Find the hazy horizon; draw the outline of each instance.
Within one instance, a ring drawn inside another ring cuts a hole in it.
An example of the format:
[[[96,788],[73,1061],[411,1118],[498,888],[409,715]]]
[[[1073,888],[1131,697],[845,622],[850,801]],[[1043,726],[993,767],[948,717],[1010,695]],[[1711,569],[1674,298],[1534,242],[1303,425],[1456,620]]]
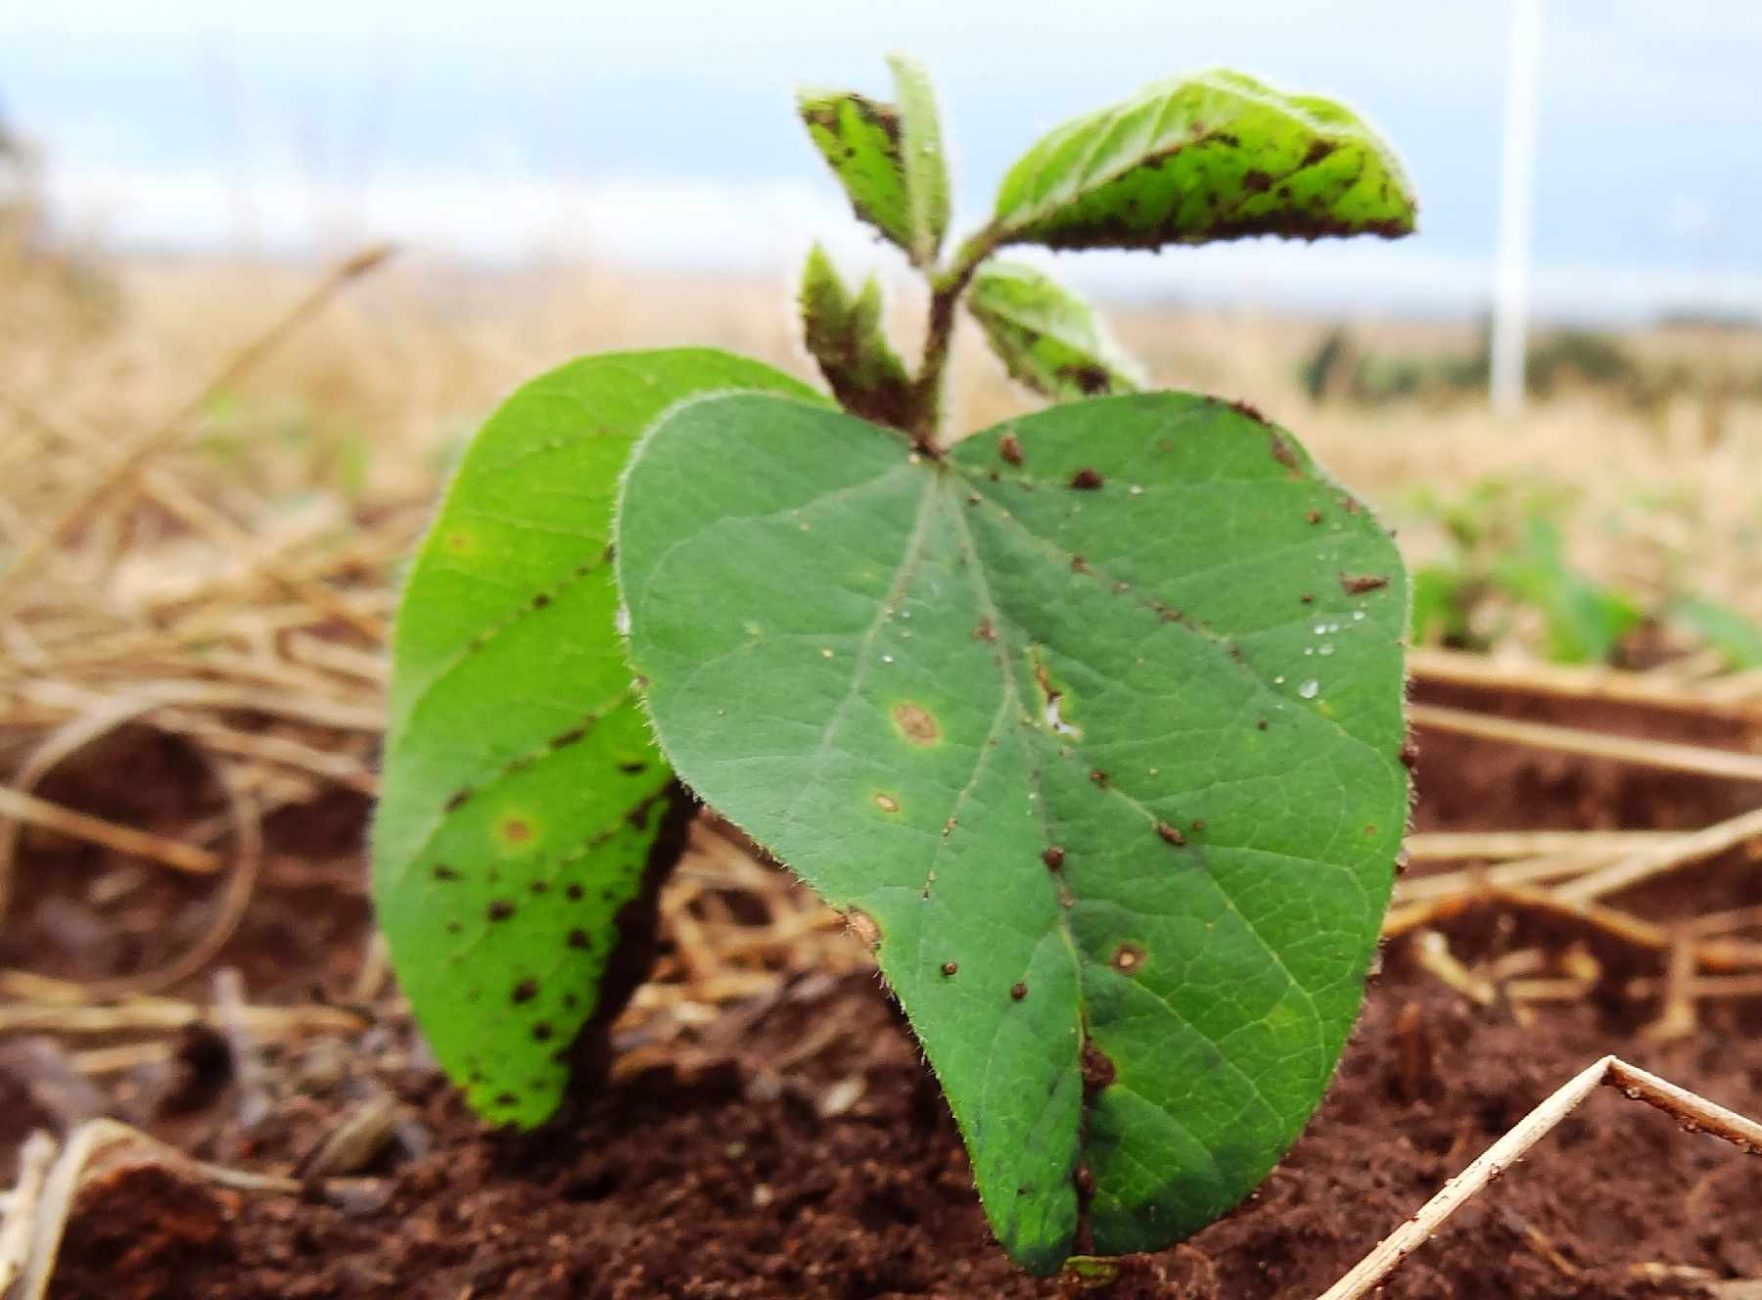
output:
[[[1477,311],[1491,286],[1508,6],[1413,6],[1385,0],[1326,6],[1294,0],[1244,0],[1222,11],[1127,0],[1105,6],[977,0],[961,7],[906,0],[883,13],[839,0],[800,20],[782,0],[756,0],[733,14],[706,0],[664,0],[638,9],[454,0],[416,9],[382,0],[321,0],[271,12],[200,0],[143,8],[94,0],[64,10],[0,15],[0,114],[44,153],[52,209],[66,229],[125,247],[290,254],[375,235],[478,260],[592,256],[649,268],[792,271],[808,239],[819,236],[849,263],[897,266],[853,221],[790,114],[797,83],[850,84],[885,94],[884,50],[911,48],[936,75],[953,148],[959,212],[975,223],[1005,167],[1041,130],[1163,75],[1225,63],[1348,101],[1381,126],[1406,160],[1422,199],[1421,235],[1400,245],[1258,243],[1206,250],[1068,259],[1068,276],[1095,291],[1121,295],[1428,311]],[[1746,135],[1720,127],[1762,115],[1762,9],[1734,0],[1550,0],[1543,58],[1535,242],[1537,312],[1611,319],[1684,309],[1762,316],[1762,174]]]

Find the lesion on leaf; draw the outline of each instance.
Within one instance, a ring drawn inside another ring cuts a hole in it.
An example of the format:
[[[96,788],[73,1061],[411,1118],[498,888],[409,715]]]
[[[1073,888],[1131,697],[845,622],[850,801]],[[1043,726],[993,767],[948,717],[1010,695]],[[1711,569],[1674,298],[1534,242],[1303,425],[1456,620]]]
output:
[[[928,748],[938,744],[942,736],[942,729],[936,716],[922,705],[912,701],[900,701],[893,706],[891,713],[894,726],[907,743],[920,748]]]

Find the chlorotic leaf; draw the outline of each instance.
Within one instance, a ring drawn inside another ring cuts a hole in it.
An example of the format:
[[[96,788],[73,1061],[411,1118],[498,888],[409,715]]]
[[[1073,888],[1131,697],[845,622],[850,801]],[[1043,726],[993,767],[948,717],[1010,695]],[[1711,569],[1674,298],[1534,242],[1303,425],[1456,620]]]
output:
[[[622,491],[616,564],[657,737],[685,782],[781,857],[838,909],[867,916],[882,969],[917,1031],[969,1146],[981,1196],[1000,1241],[1026,1268],[1048,1273],[1070,1254],[1150,1250],[1191,1233],[1246,1196],[1293,1141],[1323,1094],[1362,997],[1407,813],[1401,653],[1407,590],[1397,551],[1370,515],[1315,467],[1287,433],[1214,399],[1157,392],[1059,405],[963,442],[942,459],[915,455],[905,438],[848,416],[772,395],[714,396],[670,412],[638,446]]]
[[[815,401],[812,391],[763,365],[712,351],[683,350],[590,357],[558,369],[521,389],[493,414],[470,446],[411,570],[397,619],[382,793],[373,830],[373,894],[398,977],[435,1055],[475,1109],[496,1120],[529,1127],[553,1113],[568,1079],[571,1041],[618,1009],[621,929],[643,905],[645,878],[678,847],[670,804],[685,805],[649,738],[615,626],[616,597],[608,551],[616,482],[637,436],[674,402],[711,390],[767,390]]]
[[[882,300],[878,283],[870,276],[854,299],[822,249],[816,244],[810,251],[801,282],[800,303],[806,345],[843,408],[853,413],[893,427],[904,427],[911,414],[912,391],[909,373],[887,339],[882,321]]]
[[[966,301],[994,350],[1017,381],[1050,399],[1059,400],[1136,391],[1139,385],[1111,343],[1103,337],[1101,326],[1089,305],[1037,269],[1020,264],[991,260],[980,266]]]
[[[1412,232],[1417,203],[1389,146],[1348,109],[1317,97],[1284,95],[1243,74],[1220,70],[1152,85],[1122,103],[1066,123],[1041,140],[1011,169],[999,189],[992,226],[999,244],[1026,242],[1061,248],[1150,248],[1268,235],[1308,238],[1369,233],[1392,237]]]
[[[920,64],[902,53],[888,56],[901,118],[901,165],[905,176],[910,235],[909,255],[917,267],[934,266],[950,219],[951,195],[938,111],[928,74]]]

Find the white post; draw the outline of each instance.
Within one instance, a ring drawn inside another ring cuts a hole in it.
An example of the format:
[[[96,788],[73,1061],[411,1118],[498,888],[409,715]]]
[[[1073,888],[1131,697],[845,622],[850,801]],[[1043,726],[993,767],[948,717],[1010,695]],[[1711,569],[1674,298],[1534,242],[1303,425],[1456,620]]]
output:
[[[1490,398],[1496,412],[1513,416],[1522,410],[1525,393],[1525,361],[1527,348],[1532,201],[1536,139],[1537,86],[1542,27],[1542,0],[1513,0],[1502,158],[1496,278],[1491,344]]]

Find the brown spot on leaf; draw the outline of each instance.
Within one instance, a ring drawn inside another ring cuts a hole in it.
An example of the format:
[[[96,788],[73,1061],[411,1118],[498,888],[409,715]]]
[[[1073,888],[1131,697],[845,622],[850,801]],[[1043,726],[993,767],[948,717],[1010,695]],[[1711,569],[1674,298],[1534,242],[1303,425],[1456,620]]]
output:
[[[1113,1083],[1118,1075],[1112,1059],[1098,1047],[1092,1038],[1085,1037],[1082,1052],[1082,1071],[1086,1095],[1091,1097]]]
[[[1177,847],[1186,845],[1186,837],[1179,829],[1170,823],[1159,821],[1155,825],[1156,834],[1166,843]]]
[[[1090,771],[1090,780],[1099,787],[1105,789],[1108,787],[1110,778],[1106,772],[1098,769]]]
[[[994,642],[996,638],[995,628],[990,617],[982,617],[974,632],[974,638],[986,642]]]
[[[1092,468],[1084,467],[1077,470],[1070,479],[1069,485],[1072,489],[1089,491],[1098,490],[1104,485],[1104,479],[1102,475]]]
[[[877,793],[874,798],[876,804],[883,812],[891,814],[896,813],[901,809],[897,800],[889,794],[883,793]]]
[[[1347,595],[1360,595],[1385,588],[1391,579],[1385,575],[1360,575],[1340,574],[1340,584]]]
[[[854,908],[846,912],[846,921],[853,934],[872,952],[879,948],[882,936],[878,925],[872,917],[862,910]]]
[[[999,455],[1008,463],[1015,466],[1021,466],[1024,462],[1023,452],[1018,438],[1013,432],[1005,432],[998,440]]]
[[[533,1039],[540,1042],[548,1041],[553,1037],[553,1027],[547,1022],[540,1021],[534,1024],[531,1031]]]
[[[1060,846],[1048,846],[1043,852],[1041,856],[1044,865],[1050,870],[1055,872],[1061,870],[1065,861],[1065,852]]]
[[[1111,964],[1116,971],[1129,974],[1135,971],[1145,960],[1145,951],[1136,944],[1122,943],[1115,951],[1111,959]]]
[[[934,745],[941,738],[941,731],[935,716],[918,704],[907,701],[895,705],[892,711],[893,722],[900,733],[911,745],[922,747]]]
[[[584,929],[574,927],[567,936],[567,943],[570,948],[582,950],[592,947],[590,937]]]
[[[486,915],[490,921],[497,922],[508,919],[514,915],[516,910],[515,905],[507,900],[494,900],[487,906]]]
[[[520,816],[510,816],[502,820],[498,829],[501,837],[508,844],[523,844],[531,840],[533,832],[530,823]]]
[[[522,1004],[533,1000],[538,994],[540,987],[536,978],[528,977],[519,981],[513,988],[511,992],[511,1001],[516,1004]]]
[[[448,813],[455,812],[465,804],[471,797],[472,791],[468,789],[460,789],[449,796],[443,806],[443,810]]]
[[[1027,985],[1023,982],[1018,982],[1011,986],[1010,994],[1011,998],[1016,1001],[1021,1001],[1027,996],[1028,990]]]
[[[1312,508],[1306,514],[1307,522],[1312,525],[1318,525],[1322,522],[1323,518],[1322,514],[1319,509]]]
[[[958,971],[958,963],[951,961],[946,961],[941,964],[941,973],[946,977],[953,977]]]
[[[1291,470],[1296,471],[1299,467],[1299,462],[1289,443],[1275,431],[1269,434],[1269,450],[1274,459]],[[1260,418],[1257,412],[1253,418]]]
[[[436,864],[432,869],[432,875],[435,880],[448,882],[460,880],[461,875],[455,868],[442,864]]]

